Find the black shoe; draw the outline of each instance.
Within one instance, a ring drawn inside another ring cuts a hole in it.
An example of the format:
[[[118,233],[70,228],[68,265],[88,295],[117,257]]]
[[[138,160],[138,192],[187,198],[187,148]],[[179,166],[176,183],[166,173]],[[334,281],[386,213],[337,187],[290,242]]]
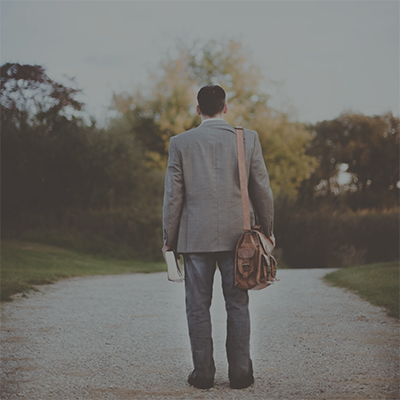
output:
[[[213,387],[214,380],[213,379],[209,380],[211,379],[192,378],[193,372],[189,375],[188,379],[188,383],[193,386],[199,389],[208,389],[212,387]]]
[[[230,383],[230,387],[233,389],[243,389],[248,387],[254,383],[254,378],[252,374],[250,377],[239,379],[231,380]]]

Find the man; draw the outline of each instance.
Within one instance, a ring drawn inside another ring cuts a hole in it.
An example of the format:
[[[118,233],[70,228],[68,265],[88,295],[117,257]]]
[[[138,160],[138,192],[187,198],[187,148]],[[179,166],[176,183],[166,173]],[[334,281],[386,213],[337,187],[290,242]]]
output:
[[[194,369],[187,382],[197,388],[206,389],[213,386],[215,370],[211,332],[210,308],[212,296],[213,279],[217,263],[221,274],[223,291],[227,313],[227,334],[226,347],[229,369],[230,386],[235,389],[248,388],[254,381],[252,363],[249,350],[250,326],[248,303],[248,292],[235,286],[234,271],[234,250],[243,230],[243,223],[239,179],[235,129],[223,120],[227,110],[224,90],[218,85],[202,87],[198,93],[197,113],[201,116],[202,122],[200,126],[171,138],[165,185],[163,220],[164,253],[172,248],[184,256],[185,276],[186,310]],[[246,168],[251,206],[251,219],[254,226],[254,209],[266,235],[274,240],[272,232],[273,222],[273,198],[257,132],[244,130]]]

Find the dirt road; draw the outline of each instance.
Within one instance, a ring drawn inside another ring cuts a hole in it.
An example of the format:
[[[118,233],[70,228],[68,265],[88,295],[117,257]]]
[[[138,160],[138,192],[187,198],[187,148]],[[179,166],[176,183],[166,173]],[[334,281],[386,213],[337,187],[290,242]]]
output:
[[[26,299],[18,295],[13,303],[2,305],[1,358],[2,399],[48,400],[161,399],[399,399],[399,322],[386,316],[384,311],[341,289],[327,286],[320,279],[330,270],[315,269],[311,270],[279,270],[280,282],[262,291],[249,293],[252,324],[252,339],[251,346],[256,382],[250,388],[235,391],[229,388],[224,344],[226,320],[218,271],[216,275],[212,311],[215,358],[217,370],[214,389],[200,390],[191,387],[185,382],[191,369],[191,357],[185,318],[183,285],[168,282],[165,273],[123,275],[69,279],[47,286],[40,287],[40,292],[31,294]]]

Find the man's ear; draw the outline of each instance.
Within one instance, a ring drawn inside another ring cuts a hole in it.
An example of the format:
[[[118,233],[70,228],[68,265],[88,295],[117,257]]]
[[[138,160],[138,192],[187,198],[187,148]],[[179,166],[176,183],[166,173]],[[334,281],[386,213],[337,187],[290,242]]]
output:
[[[196,107],[196,111],[199,116],[201,115],[200,107],[198,104]]]
[[[223,112],[225,115],[228,111],[228,106],[226,102],[224,106]]]

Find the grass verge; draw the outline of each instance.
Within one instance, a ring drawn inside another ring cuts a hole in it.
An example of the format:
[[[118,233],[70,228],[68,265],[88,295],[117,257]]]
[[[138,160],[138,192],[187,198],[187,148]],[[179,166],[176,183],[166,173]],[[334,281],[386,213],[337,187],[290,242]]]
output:
[[[324,280],[334,286],[344,287],[356,293],[364,299],[375,305],[383,307],[387,310],[387,314],[392,317],[399,318],[399,271],[400,273],[399,263],[397,262],[378,263],[356,267],[345,268],[325,275]]]
[[[11,241],[2,241],[2,263],[1,267],[0,296],[0,301],[10,301],[13,294],[25,293],[36,288],[32,285],[50,284],[61,278],[95,275],[105,275],[127,273],[144,273],[166,271],[166,266],[164,262],[146,262],[134,260],[122,260],[103,257],[97,255],[83,254],[53,246],[27,242]]]

